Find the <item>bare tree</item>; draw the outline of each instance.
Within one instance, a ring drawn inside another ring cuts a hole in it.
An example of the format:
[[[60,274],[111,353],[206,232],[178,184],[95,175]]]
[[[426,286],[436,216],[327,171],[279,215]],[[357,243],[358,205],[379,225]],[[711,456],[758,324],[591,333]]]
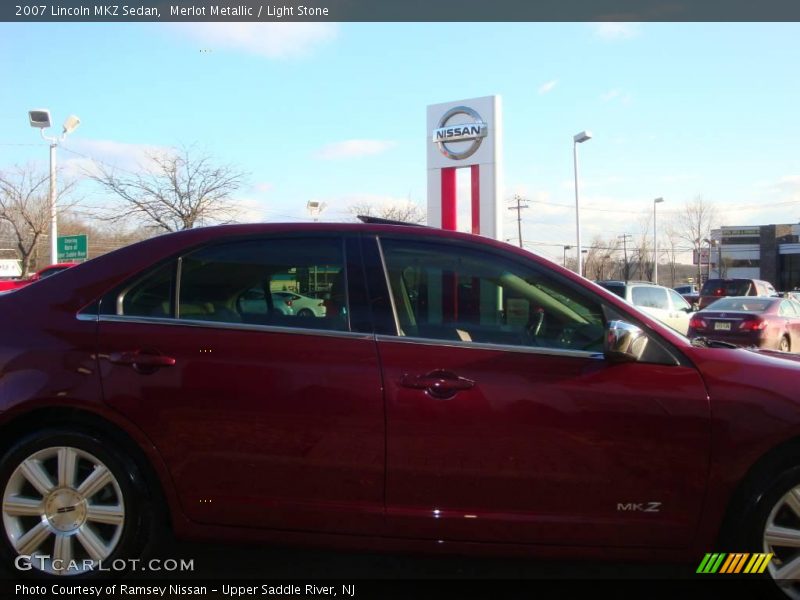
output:
[[[129,217],[133,217],[162,231],[170,232],[188,229],[208,223],[221,223],[230,222],[236,218],[239,209],[230,197],[243,185],[245,173],[230,166],[218,166],[209,155],[195,152],[194,148],[182,147],[163,152],[152,152],[147,155],[148,159],[142,170],[136,173],[120,173],[101,164],[97,165],[97,171],[86,174],[107,191],[119,198],[124,206],[124,210],[98,216],[106,220],[118,221]]]
[[[598,280],[603,280],[613,275],[615,265],[614,259],[618,246],[618,240],[606,240],[598,235],[593,238],[587,252],[584,263],[585,276],[589,279]]]
[[[364,202],[352,205],[348,207],[348,212],[355,216],[372,216],[392,220],[418,224],[426,222],[426,211],[410,200],[406,202],[400,202],[382,205],[377,205]]]
[[[633,253],[636,258],[637,276],[640,280],[651,281],[653,274],[652,249],[651,232],[652,234],[652,214],[648,211],[641,216],[638,221],[639,229],[639,234],[634,240]]]
[[[31,165],[13,167],[10,172],[0,173],[0,221],[4,223],[12,244],[17,251],[21,260],[22,275],[26,276],[31,270],[39,241],[48,233],[50,225],[49,173],[41,173]],[[60,205],[73,187],[73,183],[67,182],[61,185],[58,192],[57,201]],[[62,205],[59,210],[67,208]]]
[[[702,283],[701,250],[705,242],[710,236],[711,229],[717,218],[716,206],[705,201],[700,194],[692,200],[687,202],[677,216],[677,221],[682,239],[688,242],[697,257],[697,278],[698,284]]]

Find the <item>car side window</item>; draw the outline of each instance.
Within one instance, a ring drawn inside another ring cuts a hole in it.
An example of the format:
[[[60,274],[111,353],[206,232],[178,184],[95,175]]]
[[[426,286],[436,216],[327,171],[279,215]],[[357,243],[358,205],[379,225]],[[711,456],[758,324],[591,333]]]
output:
[[[779,315],[786,317],[795,317],[799,315],[795,312],[795,308],[791,301],[783,300],[780,305],[779,310]]]
[[[672,300],[672,304],[676,310],[687,309],[691,309],[691,306],[677,291],[669,289],[668,293]]]
[[[292,238],[237,241],[208,246],[192,252],[137,279],[103,298],[101,304],[101,314],[150,317],[184,320],[337,330],[348,330],[348,316],[342,239],[334,238]]]
[[[428,242],[418,242],[384,239],[381,243],[399,328],[402,336],[472,343],[483,343],[518,346],[534,346],[602,352],[604,328],[603,310],[597,300],[548,273],[544,268],[466,246]]]
[[[632,302],[635,306],[660,309],[669,310],[669,303],[665,289],[653,286],[634,286],[632,289]]]
[[[176,261],[172,261],[157,268],[145,275],[125,284],[120,288],[102,298],[100,309],[100,314],[139,317],[159,317],[168,316],[172,313],[175,285]]]

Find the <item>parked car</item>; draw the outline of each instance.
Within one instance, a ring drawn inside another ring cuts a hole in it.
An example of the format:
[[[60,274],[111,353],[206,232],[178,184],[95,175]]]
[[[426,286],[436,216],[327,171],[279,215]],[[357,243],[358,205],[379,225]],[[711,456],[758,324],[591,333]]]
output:
[[[764,297],[743,296],[721,298],[695,314],[691,320],[689,334],[689,338],[702,336],[724,341],[738,345],[777,349],[786,352],[800,350],[800,303],[789,299]]]
[[[277,298],[292,309],[293,313],[299,316],[318,317],[325,317],[325,307],[324,300],[313,298],[292,292],[273,292],[273,298]]]
[[[18,279],[12,279],[0,280],[0,292],[14,290],[28,285],[56,274],[80,263],[70,262],[68,263],[58,263],[47,266],[43,268],[26,278]]]
[[[1,560],[50,575],[102,575],[117,559],[141,557],[166,526],[180,539],[216,539],[496,554],[699,562],[707,552],[772,552],[767,571],[774,578],[798,577],[800,526],[794,511],[800,490],[800,356],[741,349],[709,340],[690,340],[616,296],[542,257],[488,238],[418,226],[297,223],[206,227],[156,237],[94,259],[0,298],[0,488],[2,495]],[[304,276],[317,267],[331,285],[324,319],[242,311],[237,301],[245,291]]]
[[[698,287],[694,284],[688,284],[684,285],[675,286],[673,289],[683,296],[687,295],[696,294],[698,293]]]
[[[289,292],[270,292],[271,305],[267,302],[266,295],[263,287],[255,287],[243,292],[236,300],[237,308],[241,315],[266,315],[273,312],[285,315],[318,316],[314,312],[306,307],[304,302],[294,302],[298,299],[305,297]],[[324,316],[324,308],[319,316]],[[316,304],[324,302],[317,299]]]
[[[777,292],[771,283],[762,280],[742,278],[734,278],[730,279],[708,279],[703,285],[700,292],[699,301],[699,308],[702,309],[720,298],[728,296],[763,296],[767,297],[776,296]]]
[[[690,316],[693,310],[692,306],[675,290],[643,281],[597,281],[599,285],[611,291],[640,309],[685,335],[688,331]]]

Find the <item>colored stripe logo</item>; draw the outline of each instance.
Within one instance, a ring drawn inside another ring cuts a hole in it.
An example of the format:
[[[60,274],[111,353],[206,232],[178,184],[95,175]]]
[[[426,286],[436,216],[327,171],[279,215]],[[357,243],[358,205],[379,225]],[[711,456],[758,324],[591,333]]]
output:
[[[766,554],[760,553],[707,553],[697,569],[696,573],[705,574],[737,574],[741,573],[748,574],[752,574],[763,573],[766,569],[773,556],[773,553]]]

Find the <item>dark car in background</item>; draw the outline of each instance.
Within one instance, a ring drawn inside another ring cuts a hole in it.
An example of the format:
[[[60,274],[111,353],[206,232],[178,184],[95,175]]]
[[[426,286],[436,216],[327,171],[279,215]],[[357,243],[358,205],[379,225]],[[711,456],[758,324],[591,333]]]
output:
[[[767,297],[776,296],[777,292],[771,283],[761,280],[745,278],[731,278],[729,279],[708,279],[702,286],[699,297],[699,308],[702,309],[720,298],[730,296],[762,296]]]
[[[758,352],[687,338],[613,294],[540,256],[485,237],[416,226],[307,223],[203,227],[156,237],[102,256],[0,298],[0,556],[5,565],[28,564],[46,577],[101,576],[120,559],[139,559],[166,526],[179,538],[329,545],[336,547],[650,561],[676,560],[696,564],[709,552],[772,552],[767,572],[790,588],[800,580],[800,523],[795,511],[800,495],[800,362],[778,353]],[[326,276],[325,314],[314,317],[280,313],[268,292],[278,286],[309,289],[321,272]]]
[[[747,296],[721,298],[693,316],[691,320],[688,336],[692,338],[703,337],[728,342],[739,346],[775,349],[786,352],[800,351],[800,302],[789,299]]]

